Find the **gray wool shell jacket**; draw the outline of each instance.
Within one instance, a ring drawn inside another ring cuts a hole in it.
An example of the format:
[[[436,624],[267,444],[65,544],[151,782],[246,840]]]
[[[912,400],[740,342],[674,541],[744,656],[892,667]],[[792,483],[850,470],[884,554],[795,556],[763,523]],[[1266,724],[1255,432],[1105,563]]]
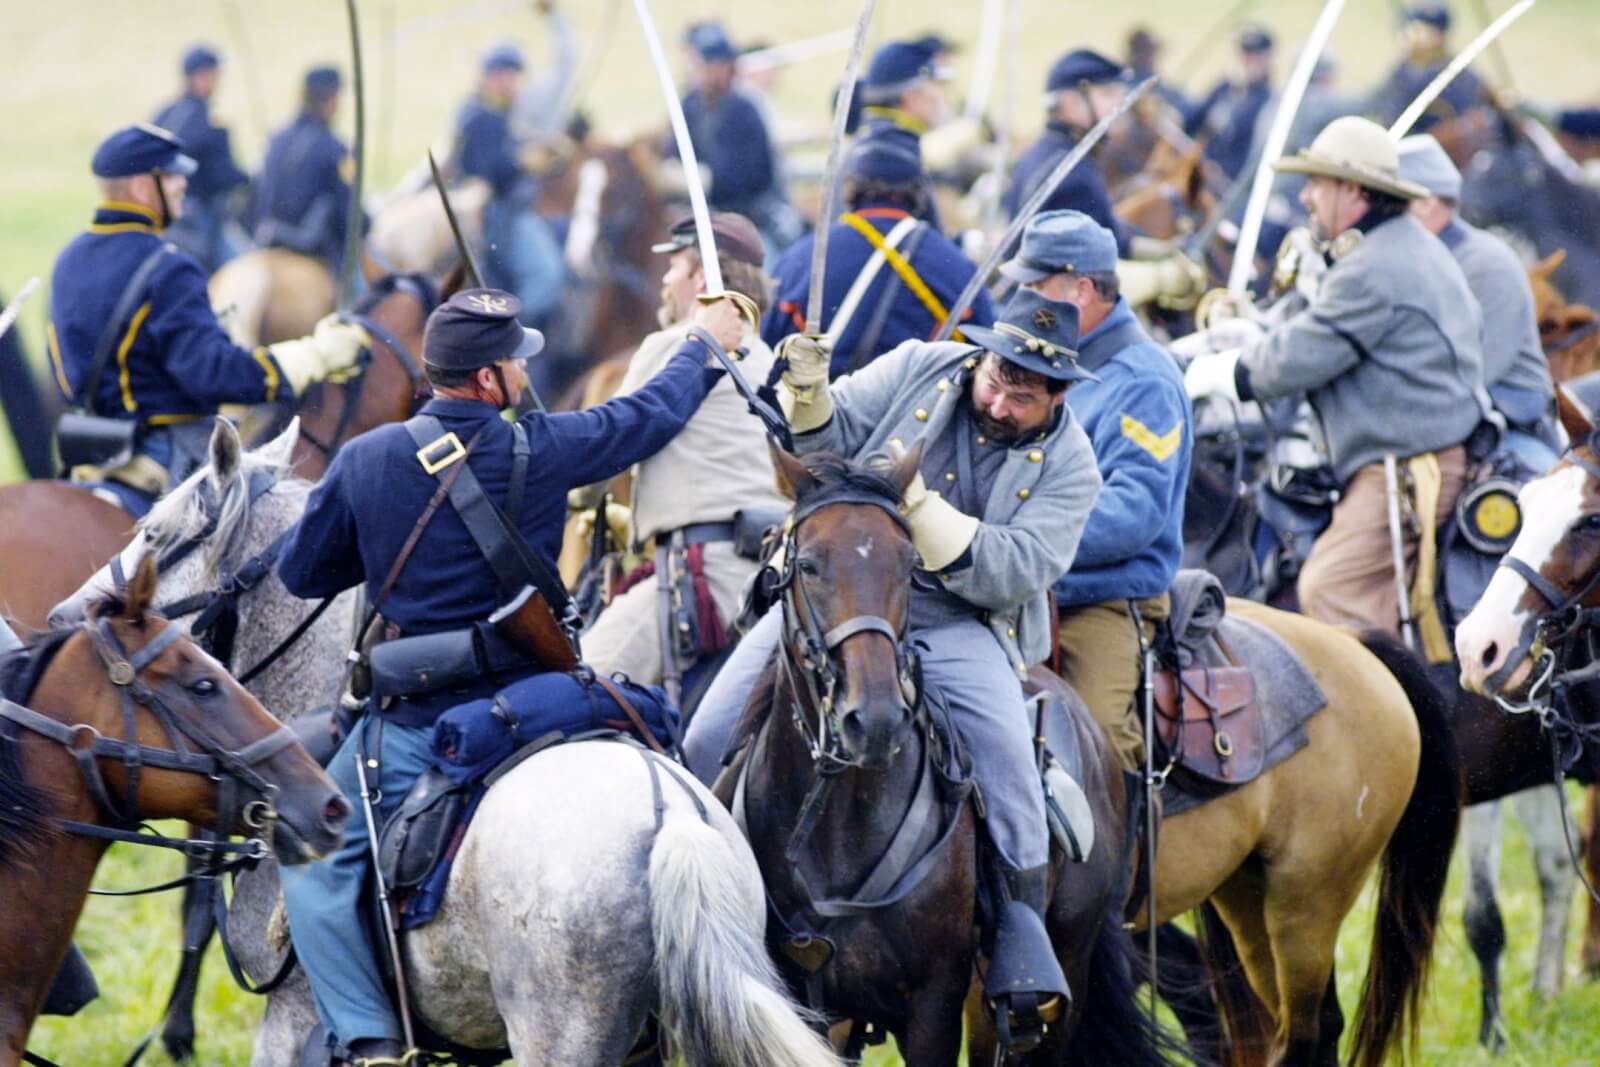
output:
[[[1304,391],[1320,420],[1332,465],[1341,483],[1390,452],[1402,459],[1462,444],[1484,417],[1487,397],[1483,390],[1480,310],[1461,269],[1447,247],[1410,216],[1399,216],[1374,226],[1353,250],[1330,266],[1309,306],[1273,327],[1242,354],[1240,364],[1254,398],[1266,401]]]
[[[978,608],[1018,674],[1048,658],[1051,642],[1048,590],[1070,567],[1102,482],[1090,441],[1067,405],[1054,427],[1010,449],[991,490],[969,553],[970,565],[948,568],[938,575],[946,590]],[[910,449],[924,436],[931,440],[954,429],[953,416],[967,393],[967,381],[982,350],[961,343],[907,341],[830,386],[835,413],[826,425],[795,439],[799,452],[831,451],[858,460],[874,453],[887,453],[892,439]]]

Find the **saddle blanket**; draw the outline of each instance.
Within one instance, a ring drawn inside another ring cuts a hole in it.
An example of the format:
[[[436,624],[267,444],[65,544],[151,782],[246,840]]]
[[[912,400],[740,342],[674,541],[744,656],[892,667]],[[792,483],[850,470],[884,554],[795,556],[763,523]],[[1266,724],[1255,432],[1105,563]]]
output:
[[[402,926],[409,930],[432,920],[442,903],[454,857],[496,769],[535,742],[542,748],[567,739],[604,732],[639,736],[630,716],[585,666],[574,671],[536,674],[505,687],[492,698],[467,702],[445,711],[434,724],[433,767],[450,785],[423,798],[423,789],[414,790],[390,822],[418,815],[413,798],[425,807],[452,793],[458,815],[448,825],[430,826],[427,834],[417,836],[416,845],[425,848],[432,842],[436,856],[407,856],[403,862],[428,872],[401,900]],[[670,750],[679,731],[678,713],[660,687],[638,685],[619,675],[610,679],[631,705],[659,745]]]
[[[1327,699],[1313,675],[1287,643],[1263,625],[1233,614],[1223,618],[1216,630],[1241,665],[1248,667],[1254,677],[1256,698],[1261,711],[1265,743],[1264,770],[1272,768],[1310,743],[1304,728],[1305,722],[1327,705]],[[1162,792],[1163,817],[1174,816],[1234,790],[1238,786],[1220,786],[1192,792],[1183,790],[1170,778]],[[1194,667],[1233,666],[1214,638],[1206,641],[1195,653]]]

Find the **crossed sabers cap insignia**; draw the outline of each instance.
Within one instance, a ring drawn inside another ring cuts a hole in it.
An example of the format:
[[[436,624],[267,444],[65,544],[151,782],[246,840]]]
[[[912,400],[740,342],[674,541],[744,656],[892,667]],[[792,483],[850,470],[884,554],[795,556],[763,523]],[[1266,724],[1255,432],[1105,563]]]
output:
[[[506,313],[509,309],[509,302],[507,298],[494,296],[487,294],[473,294],[467,297],[467,302],[485,313]]]
[[[1054,329],[1058,324],[1058,319],[1054,312],[1047,308],[1038,308],[1031,318],[1035,326],[1044,330]]]

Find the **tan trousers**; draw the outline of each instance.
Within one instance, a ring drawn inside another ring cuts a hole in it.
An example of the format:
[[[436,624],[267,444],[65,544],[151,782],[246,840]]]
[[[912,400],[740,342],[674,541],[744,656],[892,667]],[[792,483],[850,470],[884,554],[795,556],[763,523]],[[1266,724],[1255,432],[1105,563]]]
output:
[[[584,634],[581,641],[585,662],[603,675],[621,671],[640,684],[660,684],[662,680],[662,655],[659,627],[658,581],[654,574],[628,589],[602,611],[592,628]],[[730,626],[738,611],[743,588],[758,563],[739,557],[730,543],[713,543],[706,546],[704,569],[710,590],[725,626]]]
[[[1397,588],[1394,573],[1383,464],[1379,463],[1361,468],[1346,486],[1342,498],[1333,510],[1331,523],[1315,543],[1299,577],[1297,587],[1302,613],[1331,624],[1376,628],[1400,637]],[[1434,521],[1436,531],[1453,511],[1467,472],[1465,450],[1460,446],[1437,453],[1442,483]],[[1408,589],[1418,553],[1418,539],[1407,529],[1404,544]]]
[[[1084,700],[1094,718],[1102,725],[1127,770],[1142,767],[1144,747],[1142,711],[1137,702],[1141,678],[1140,642],[1126,600],[1115,600],[1060,611],[1059,635],[1062,651],[1062,675]],[[1154,639],[1155,624],[1170,615],[1170,599],[1164,595],[1137,601],[1148,639]]]

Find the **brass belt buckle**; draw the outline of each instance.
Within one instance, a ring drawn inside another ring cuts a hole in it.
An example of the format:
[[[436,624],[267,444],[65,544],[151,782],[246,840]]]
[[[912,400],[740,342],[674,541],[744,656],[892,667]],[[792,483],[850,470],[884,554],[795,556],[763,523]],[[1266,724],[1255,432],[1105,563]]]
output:
[[[466,455],[466,449],[455,432],[449,431],[433,441],[417,450],[415,454],[426,473],[433,475],[455,463]]]

